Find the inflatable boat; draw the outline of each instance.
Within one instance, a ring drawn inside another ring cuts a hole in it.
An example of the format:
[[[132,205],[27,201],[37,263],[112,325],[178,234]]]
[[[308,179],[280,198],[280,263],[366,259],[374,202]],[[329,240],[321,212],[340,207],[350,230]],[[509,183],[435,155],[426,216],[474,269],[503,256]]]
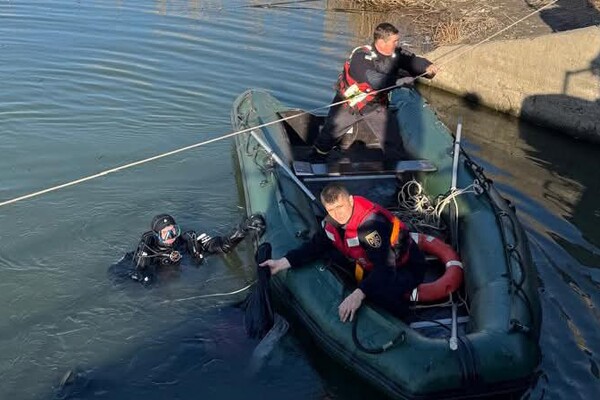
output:
[[[318,200],[320,191],[329,181],[343,182],[353,194],[361,195],[384,206],[397,215],[411,228],[413,238],[427,255],[428,269],[425,282],[412,293],[410,316],[400,319],[365,301],[353,323],[341,323],[338,314],[338,304],[356,287],[351,275],[327,259],[276,274],[271,280],[273,292],[279,303],[304,326],[321,349],[344,366],[392,398],[475,398],[521,393],[530,386],[540,359],[539,339],[541,316],[536,273],[525,233],[511,204],[499,194],[480,166],[465,153],[425,100],[412,88],[399,88],[390,92],[390,105],[398,121],[407,158],[391,166],[383,163],[379,143],[366,124],[359,123],[350,128],[326,163],[311,163],[309,156],[311,145],[323,124],[324,116],[285,106],[265,91],[249,90],[239,96],[233,104],[232,123],[235,130],[244,131],[235,138],[240,188],[249,214],[261,213],[266,217],[268,229],[260,240],[271,242],[274,257],[280,257],[310,238],[321,227],[324,211]]]

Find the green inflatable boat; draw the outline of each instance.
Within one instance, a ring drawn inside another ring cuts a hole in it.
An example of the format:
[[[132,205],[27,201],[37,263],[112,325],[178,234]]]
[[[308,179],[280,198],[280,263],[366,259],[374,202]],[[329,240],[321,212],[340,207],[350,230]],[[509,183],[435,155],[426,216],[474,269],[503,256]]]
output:
[[[410,158],[391,168],[380,162],[382,154],[377,141],[366,125],[360,123],[350,129],[339,144],[340,148],[325,164],[312,164],[307,160],[311,145],[325,117],[286,107],[265,91],[251,90],[240,95],[233,104],[232,123],[235,130],[244,130],[235,140],[240,182],[248,213],[261,213],[266,217],[268,229],[261,240],[271,243],[275,259],[298,246],[320,228],[324,212],[316,199],[321,188],[330,181],[342,181],[353,194],[360,194],[398,213],[402,210],[403,193],[425,194],[439,220],[439,226],[430,226],[425,208],[412,212],[425,217],[407,221],[416,231],[413,238],[425,243],[439,243],[439,251],[423,248],[428,254],[427,282],[412,294],[411,316],[401,320],[365,302],[352,323],[340,323],[337,310],[341,300],[354,289],[354,281],[334,262],[326,260],[277,274],[270,280],[274,295],[288,313],[303,324],[320,347],[334,359],[392,398],[475,398],[521,393],[530,386],[540,359],[539,337],[541,316],[536,274],[525,234],[510,203],[501,196],[479,166],[464,153],[424,99],[414,89],[400,88],[390,92],[390,101],[399,122],[404,146]],[[447,207],[434,207],[442,203]]]

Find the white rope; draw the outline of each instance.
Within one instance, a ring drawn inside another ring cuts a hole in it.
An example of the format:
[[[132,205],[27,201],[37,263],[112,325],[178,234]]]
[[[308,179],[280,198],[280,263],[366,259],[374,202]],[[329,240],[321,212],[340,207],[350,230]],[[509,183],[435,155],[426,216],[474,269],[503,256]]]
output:
[[[438,220],[441,219],[441,216],[444,209],[452,202],[454,203],[457,214],[458,216],[458,205],[456,201],[456,198],[461,195],[469,193],[477,194],[479,193],[475,188],[475,184],[472,184],[462,189],[457,189],[453,191],[445,197],[439,199],[435,207],[434,212]]]
[[[164,153],[103,171],[92,175],[61,184],[28,194],[0,202],[0,207],[38,196],[82,183],[126,169],[160,159],[215,142],[257,129],[269,126],[320,110],[326,109],[352,101],[354,99],[351,98],[319,107],[290,116],[238,131],[225,134],[221,136]],[[558,0],[553,1],[529,14],[469,48],[453,57],[439,64],[440,67],[483,44],[526,19],[538,13],[556,3]],[[397,84],[378,90],[369,93],[373,95],[391,90],[398,87],[404,86],[404,84]],[[423,77],[428,74],[424,72],[411,80],[411,82],[420,77]],[[440,59],[452,53],[450,52],[440,57]]]
[[[411,180],[404,184],[398,194],[398,209],[397,214],[404,223],[408,223],[420,232],[422,228],[443,229],[436,218],[434,212],[435,208],[431,203],[428,197],[423,192],[422,186],[416,180]]]
[[[405,183],[400,190],[398,194],[398,211],[394,213],[403,221],[413,226],[417,231],[421,232],[425,229],[443,230],[447,229],[441,217],[444,210],[451,202],[455,205],[456,215],[458,215],[459,209],[456,197],[469,193],[478,194],[481,192],[477,190],[478,183],[476,182],[462,189],[458,189],[450,192],[447,196],[439,198],[434,205],[426,195],[421,184],[414,179]]]
[[[197,299],[203,299],[215,297],[223,297],[238,294],[249,289],[256,281],[254,281],[242,288],[231,292],[210,294],[194,296],[191,297],[172,300],[166,300],[161,302],[160,304],[180,302],[192,300]]]
[[[316,111],[326,107],[331,107],[340,103],[335,103],[327,106],[321,107],[301,113],[290,116],[266,123],[256,126],[233,132],[211,139],[157,155],[120,166],[113,168],[85,177],[35,192],[8,200],[0,202],[0,207],[35,197],[64,188],[72,186],[126,169],[153,161],[176,154],[215,142],[257,129],[265,127],[301,116],[302,115]]]
[[[441,69],[442,66],[473,50],[516,25],[558,2],[560,0],[554,0],[538,9],[530,13],[488,37],[473,45],[466,44],[458,47],[444,54],[432,62]],[[445,61],[439,62],[442,59],[465,47],[468,48],[464,51],[459,53]],[[404,85],[403,84],[391,86],[371,93],[377,93],[381,91],[387,91]],[[425,72],[413,78],[415,80],[425,76],[427,73]]]

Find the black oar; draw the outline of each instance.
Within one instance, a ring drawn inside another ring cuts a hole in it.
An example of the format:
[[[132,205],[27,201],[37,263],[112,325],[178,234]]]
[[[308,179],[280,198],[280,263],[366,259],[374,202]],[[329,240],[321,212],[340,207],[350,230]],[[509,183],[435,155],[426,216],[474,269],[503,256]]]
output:
[[[270,271],[268,267],[260,267],[259,264],[271,258],[271,247],[270,243],[266,242],[260,245],[257,250],[255,256],[258,280],[254,287],[244,302],[245,313],[244,322],[246,331],[249,337],[259,339],[263,338],[273,326],[274,322],[274,313],[271,304],[271,295],[269,283],[270,275]]]

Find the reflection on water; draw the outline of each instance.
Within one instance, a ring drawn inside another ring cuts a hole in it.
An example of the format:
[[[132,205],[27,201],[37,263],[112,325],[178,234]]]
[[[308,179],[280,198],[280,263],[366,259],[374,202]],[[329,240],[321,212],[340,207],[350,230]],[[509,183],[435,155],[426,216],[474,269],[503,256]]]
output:
[[[543,309],[542,345],[543,359],[540,370],[541,377],[532,391],[533,399],[546,394],[553,398],[571,397],[574,391],[582,398],[598,396],[600,386],[598,369],[600,348],[600,236],[600,205],[597,200],[600,195],[600,162],[598,146],[578,142],[561,134],[536,127],[507,116],[482,109],[475,110],[454,97],[430,88],[421,88],[423,92],[448,126],[454,129],[458,115],[464,118],[463,134],[464,146],[485,168],[489,176],[495,180],[503,193],[516,205],[519,218],[526,226],[540,281]]]
[[[475,112],[452,96],[447,96],[433,89],[422,89],[449,127],[455,126],[457,115],[465,115],[464,127],[469,145],[475,147],[471,149],[486,163],[491,164],[498,181],[511,186],[511,190],[518,189],[521,196],[526,195],[525,207],[533,207],[533,203],[543,212],[554,214],[554,218],[566,218],[561,227],[556,228],[563,238],[567,232],[579,230],[581,234],[571,233],[568,237],[572,243],[582,246],[594,253],[600,246],[600,230],[597,219],[600,214],[600,204],[594,200],[600,196],[600,163],[598,146],[576,141],[557,132],[541,129],[508,116],[485,111]],[[572,223],[571,228],[567,227],[567,221]]]
[[[242,298],[179,300],[205,294],[234,291],[248,284],[253,274],[251,243],[243,243],[231,257],[212,257],[201,268],[183,268],[179,279],[149,291],[137,285],[113,284],[105,277],[108,266],[133,247],[155,213],[171,212],[184,228],[224,234],[244,213],[234,178],[231,142],[218,143],[1,209],[0,298],[4,306],[0,311],[0,399],[53,398],[60,379],[72,368],[84,375],[65,396],[81,398],[190,398],[199,395],[210,398],[362,398],[379,396],[315,349],[300,326],[295,328],[272,353],[255,381],[238,381],[239,369],[246,366],[255,343],[244,338],[240,311],[232,306]],[[249,7],[266,3],[259,1],[114,1],[76,2],[60,0],[49,2],[0,2],[0,72],[3,94],[0,110],[2,143],[0,199],[4,200],[230,132],[229,112],[232,100],[248,87],[267,89],[286,104],[307,109],[325,105],[332,97],[331,88],[351,47],[368,42],[380,15],[335,11],[345,6],[339,1],[302,1],[271,7]],[[515,121],[480,111],[472,113],[452,99],[432,100],[450,122],[457,113],[465,113],[467,147],[498,180],[504,193],[514,199],[530,234],[544,292],[544,357],[537,388],[559,398],[576,393],[582,398],[592,398],[598,383],[599,224],[597,150],[546,133],[519,126]],[[410,26],[400,22],[406,36],[411,37]]]

